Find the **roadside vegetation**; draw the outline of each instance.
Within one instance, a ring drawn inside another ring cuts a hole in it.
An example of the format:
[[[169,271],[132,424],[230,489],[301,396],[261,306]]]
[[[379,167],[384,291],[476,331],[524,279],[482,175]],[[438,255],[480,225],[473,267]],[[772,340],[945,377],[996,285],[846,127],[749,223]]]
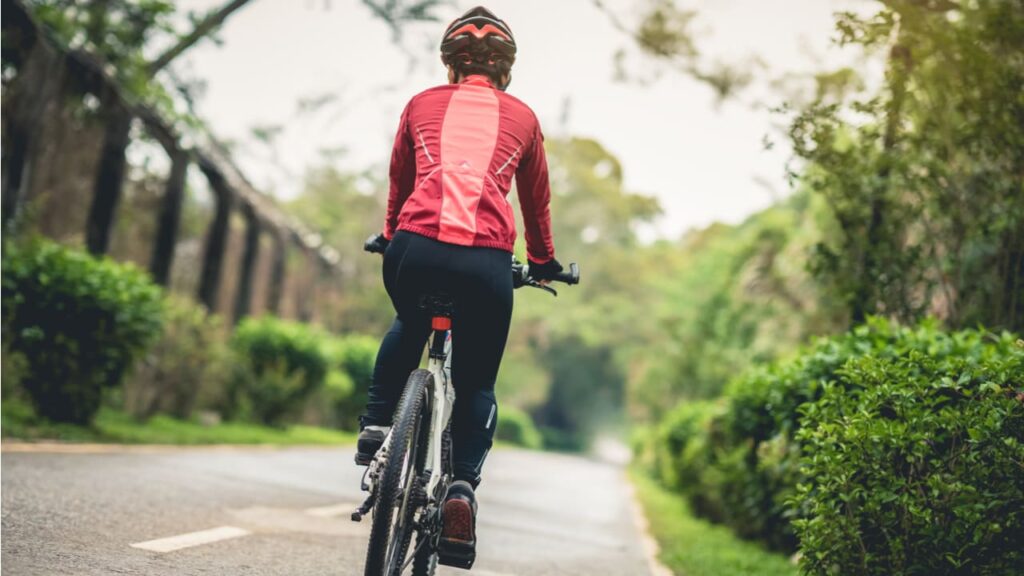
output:
[[[245,319],[233,331],[199,305],[165,292],[134,266],[95,256],[46,240],[37,238],[3,243],[3,417],[0,426],[4,438],[102,442],[192,444],[227,443],[313,444],[350,442],[365,402],[377,347],[376,338],[354,334],[336,336],[319,327],[267,316]],[[500,418],[498,438],[502,443],[538,448],[542,439],[528,416],[510,406]]]
[[[87,426],[54,422],[37,416],[30,405],[17,400],[4,400],[2,410],[2,431],[4,439],[74,442],[175,445],[243,444],[289,445],[331,445],[354,443],[355,433],[314,426],[292,425],[280,428],[274,428],[248,422],[204,422],[199,419],[182,420],[163,414],[156,415],[145,421],[141,421],[124,412],[107,407],[101,408],[92,423]]]
[[[636,463],[660,488],[686,500],[667,515],[668,500],[644,502],[668,561],[679,574],[731,573],[731,552],[717,553],[713,569],[686,564],[703,553],[699,545],[674,558],[673,552],[689,545],[681,527],[691,513],[765,549],[799,557],[799,573],[811,576],[943,574],[1008,575],[1024,572],[1020,542],[1024,536],[1024,340],[1024,191],[1020,168],[1024,159],[1024,65],[1018,56],[1024,49],[1024,15],[1013,2],[989,0],[971,3],[881,2],[875,14],[836,14],[838,42],[885,63],[882,85],[868,90],[853,69],[818,75],[816,95],[798,107],[788,133],[800,162],[792,172],[797,194],[733,227],[716,226],[691,236],[676,283],[679,305],[667,307],[669,336],[630,390]],[[767,563],[737,573],[773,573]],[[655,489],[641,477],[641,493]]]
[[[645,511],[649,526],[659,545],[659,560],[676,574],[691,576],[794,576],[798,573],[797,565],[783,554],[770,552],[755,544],[741,539],[726,527],[717,525],[694,514],[687,500],[676,493],[665,488],[650,478],[645,471],[634,470],[631,476],[639,500]]]

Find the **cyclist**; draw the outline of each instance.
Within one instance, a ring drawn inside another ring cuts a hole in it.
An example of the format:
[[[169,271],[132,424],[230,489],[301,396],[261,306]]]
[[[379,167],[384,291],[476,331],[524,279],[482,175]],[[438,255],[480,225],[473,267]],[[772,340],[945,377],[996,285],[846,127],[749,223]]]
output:
[[[454,297],[453,330],[459,349],[452,357],[453,381],[457,390],[452,419],[454,480],[443,508],[444,529],[441,541],[475,548],[476,487],[495,432],[497,413],[494,387],[511,320],[513,283],[509,265],[516,235],[514,215],[507,198],[514,174],[523,214],[530,273],[536,280],[549,281],[563,269],[554,256],[549,207],[550,194],[546,159],[538,119],[527,105],[506,93],[517,48],[509,26],[484,7],[473,8],[447,26],[441,44],[441,59],[448,71],[448,84],[429,89],[411,98],[402,114],[390,163],[390,190],[383,233],[376,241],[387,245],[383,263],[383,282],[398,315],[380,346],[357,448],[356,463],[367,464],[383,442],[409,373],[418,366],[430,331],[430,320],[419,306],[422,295],[441,291]]]

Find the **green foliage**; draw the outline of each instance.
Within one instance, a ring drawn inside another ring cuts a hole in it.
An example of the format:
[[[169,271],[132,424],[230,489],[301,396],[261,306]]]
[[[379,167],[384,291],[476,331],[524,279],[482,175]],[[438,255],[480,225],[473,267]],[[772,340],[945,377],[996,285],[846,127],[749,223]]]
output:
[[[837,381],[824,385],[821,399],[802,408],[804,425],[797,437],[804,448],[803,473],[806,477],[792,503],[804,510],[804,518],[795,522],[803,553],[803,573],[816,575],[1017,574],[1024,570],[1024,481],[1020,472],[1024,457],[1024,349],[1014,349],[1007,335],[994,344],[982,345],[977,333],[934,339],[931,351],[913,351],[890,358],[873,355],[850,360],[837,374]],[[933,351],[971,342],[971,355],[944,355]]]
[[[143,272],[128,264],[120,264],[46,241],[37,240],[22,244],[5,241],[3,254],[2,298],[5,345],[9,351],[23,355],[27,366],[21,382],[40,415],[59,422],[88,423],[99,408],[103,388],[117,386],[133,362],[160,333],[163,310],[161,292]]]
[[[108,63],[116,79],[123,83],[130,95],[156,102],[167,112],[173,112],[170,95],[160,84],[151,81],[148,63],[142,51],[154,38],[173,40],[175,36],[172,21],[175,9],[174,3],[166,0],[119,0],[99,2],[82,2],[71,0],[37,0],[30,5],[34,14],[59,43],[73,49],[85,50],[98,56]]]
[[[188,419],[201,398],[214,401],[226,393],[227,380],[231,370],[231,358],[225,340],[225,330],[219,318],[208,313],[202,306],[181,297],[171,296],[167,298],[163,331],[127,382],[125,389],[126,410],[137,418],[148,418],[159,412],[181,419]]]
[[[502,404],[498,411],[498,419],[495,434],[496,440],[532,449],[540,449],[543,444],[543,438],[530,417],[527,413],[512,406]]]
[[[327,335],[307,325],[268,317],[246,319],[236,329],[231,341],[231,345],[237,357],[237,366],[232,378],[231,409],[244,402],[258,422],[279,426],[285,416],[299,407],[312,392],[325,383],[330,365],[330,359],[324,346]]]
[[[307,173],[303,192],[286,206],[288,211],[321,234],[326,244],[336,248],[343,266],[338,270],[339,280],[346,288],[345,297],[328,303],[324,316],[326,328],[343,333],[353,332],[383,334],[394,315],[391,303],[381,285],[380,268],[380,257],[366,253],[361,249],[367,237],[381,231],[386,198],[382,191],[387,187],[363,175],[346,174],[327,167]]]
[[[805,193],[798,193],[785,202],[754,215],[738,226],[715,225],[687,236],[675,254],[658,254],[665,266],[660,271],[666,276],[645,314],[654,316],[653,324],[659,335],[635,355],[643,364],[638,376],[631,382],[629,397],[634,415],[655,420],[679,400],[719,396],[728,381],[753,364],[772,361],[788,353],[813,334],[827,333],[844,322],[833,305],[822,297],[820,289],[802,267],[806,252],[817,240],[822,206]]]
[[[375,337],[357,335],[350,335],[339,338],[333,338],[327,343],[333,368],[329,373],[327,384],[331,391],[330,405],[334,415],[334,423],[344,429],[351,430],[358,429],[359,422],[358,418],[364,410],[368,399],[368,390],[371,383],[379,342]]]
[[[884,2],[879,13],[866,17],[851,13],[839,15],[839,42],[888,52],[885,81],[881,91],[856,100],[833,102],[825,95],[797,117],[790,130],[795,152],[810,163],[802,178],[828,203],[835,222],[817,248],[812,262],[814,273],[848,309],[855,324],[870,314],[881,314],[911,323],[925,314],[937,315],[954,328],[981,324],[1018,331],[1024,327],[1024,138],[1024,59],[1024,13],[1018,1],[982,0],[975,2]]]
[[[105,407],[100,409],[91,425],[87,427],[49,421],[36,416],[31,406],[18,400],[4,400],[2,407],[2,434],[5,439],[31,440],[42,439],[72,442],[93,442],[139,444],[173,444],[190,445],[213,444],[270,444],[274,445],[351,444],[354,439],[352,434],[323,428],[296,425],[283,428],[273,428],[250,423],[234,422],[205,423],[192,420],[180,420],[164,415],[157,415],[143,422],[128,414]]]
[[[688,576],[796,576],[798,567],[782,555],[768,552],[755,544],[737,538],[729,529],[698,518],[686,499],[658,485],[644,474],[635,472],[631,476],[652,533],[660,547],[659,559],[676,574],[684,574]]]
[[[998,336],[978,329],[945,334],[932,322],[908,329],[876,318],[868,324],[840,336],[820,340],[790,360],[751,369],[730,384],[723,405],[685,404],[672,411],[637,449],[661,482],[686,494],[697,513],[730,526],[737,534],[789,552],[796,549],[795,519],[820,517],[836,493],[819,487],[818,481],[832,482],[822,471],[835,475],[852,487],[869,476],[863,442],[869,439],[879,448],[873,457],[899,463],[916,436],[909,431],[918,424],[920,414],[884,410],[889,421],[859,432],[858,442],[842,442],[849,423],[842,419],[854,414],[871,420],[870,411],[862,412],[857,404],[860,394],[884,394],[887,403],[898,395],[929,409],[920,387],[950,381],[982,387],[981,374],[1002,374],[1001,386],[1022,385],[1020,351],[1009,334]],[[1002,421],[1020,423],[1021,414],[1009,419],[996,413],[1015,405],[1006,403],[1002,408],[981,406],[978,414],[993,426]],[[947,443],[919,447],[934,450],[937,461],[955,457]],[[1014,470],[1007,458],[998,463],[991,459],[993,480]],[[950,466],[950,482],[968,485],[971,481]],[[1008,427],[992,437],[997,443],[1016,433]],[[872,366],[871,379],[856,371],[858,366]],[[865,532],[883,529],[857,519]],[[838,561],[842,574],[853,573],[844,561]],[[941,418],[929,420],[936,426],[950,426]],[[879,464],[871,473],[885,474],[887,469]],[[963,426],[984,429],[966,418]],[[883,437],[882,430],[894,436]]]

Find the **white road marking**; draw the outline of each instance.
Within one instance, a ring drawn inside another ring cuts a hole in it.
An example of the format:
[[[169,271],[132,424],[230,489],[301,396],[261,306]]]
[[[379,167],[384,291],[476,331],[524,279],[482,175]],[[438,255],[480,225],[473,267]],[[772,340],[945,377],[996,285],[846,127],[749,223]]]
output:
[[[627,473],[625,477],[625,483],[630,501],[630,506],[635,526],[639,535],[648,566],[648,570],[651,576],[672,576],[672,571],[659,560],[660,549],[659,544],[650,532],[649,525],[641,504],[637,496],[635,488]]]
[[[144,542],[129,544],[132,547],[161,553],[165,553],[182,549],[212,543],[219,541],[245,536],[252,533],[247,530],[231,526],[222,526],[212,529],[188,533]]]
[[[357,504],[349,503],[342,503],[340,504],[319,507],[307,508],[304,512],[308,515],[318,517],[334,517],[352,513],[358,506]]]

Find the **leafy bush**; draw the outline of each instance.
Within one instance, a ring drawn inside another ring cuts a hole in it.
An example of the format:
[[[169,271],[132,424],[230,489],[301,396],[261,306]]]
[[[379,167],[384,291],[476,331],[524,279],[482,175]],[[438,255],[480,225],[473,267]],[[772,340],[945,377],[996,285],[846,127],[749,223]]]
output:
[[[496,426],[495,439],[516,445],[533,449],[540,449],[543,445],[543,439],[530,416],[525,412],[512,406],[505,404],[498,409],[498,418]]]
[[[354,430],[359,428],[359,415],[364,411],[368,398],[368,390],[372,380],[374,367],[380,339],[359,335],[350,335],[334,340],[332,356],[332,363],[338,373],[344,377],[348,384],[345,390],[337,389],[332,402],[338,425],[347,430]]]
[[[977,347],[981,353],[965,357],[945,357],[914,352],[896,359],[865,357],[850,362],[839,372],[837,382],[825,385],[821,400],[803,407],[804,425],[797,437],[804,447],[803,472],[808,480],[801,484],[794,504],[807,509],[806,517],[795,522],[803,550],[803,571],[811,575],[1024,574],[1024,473],[1024,349],[1013,350],[1006,335],[997,344]],[[958,335],[934,338],[937,350],[945,349]],[[959,335],[965,341],[976,341],[977,333]],[[1002,350],[997,357],[989,357],[986,350]]]
[[[188,419],[201,396],[212,397],[222,394],[229,371],[230,358],[225,340],[224,328],[219,318],[210,314],[200,305],[180,297],[169,297],[167,301],[164,328],[159,339],[150,349],[126,383],[125,402],[128,412],[138,418],[148,418],[159,412],[169,414],[180,419]]]
[[[266,424],[279,425],[285,416],[300,406],[310,393],[324,384],[330,367],[330,361],[325,346],[328,335],[310,326],[269,317],[245,319],[237,328],[230,343],[238,361],[231,382],[232,393],[228,409],[237,409],[243,403],[256,419]]]
[[[117,386],[133,362],[159,334],[162,316],[161,290],[151,282],[145,273],[128,264],[121,264],[47,241],[37,240],[23,244],[5,243],[2,266],[2,302],[5,339],[9,339],[9,351],[23,355],[27,367],[21,381],[38,413],[51,420],[83,424],[90,422],[100,405],[103,388]]]
[[[876,319],[846,334],[819,341],[791,360],[752,370],[731,383],[725,402],[717,411],[696,404],[680,406],[665,418],[650,437],[653,446],[640,448],[662,483],[685,493],[697,513],[730,526],[736,533],[780,550],[796,551],[798,541],[793,521],[814,516],[819,503],[808,497],[798,497],[798,486],[815,486],[813,459],[821,456],[818,450],[806,448],[804,434],[811,434],[830,420],[825,416],[810,418],[824,398],[853,398],[880,382],[850,379],[847,373],[860,363],[871,361],[892,370],[897,365],[930,362],[935,368],[930,372],[933,382],[947,378],[956,383],[965,371],[994,366],[1019,353],[1009,335],[997,336],[977,329],[945,334],[931,322],[909,329]],[[917,395],[916,384],[900,375],[883,382],[899,394]],[[833,448],[855,452],[859,444],[842,445]],[[888,458],[900,458],[900,452],[888,452]],[[878,442],[903,442],[898,437]],[[846,469],[847,473],[861,469],[856,466]],[[843,565],[842,573],[853,569]]]

